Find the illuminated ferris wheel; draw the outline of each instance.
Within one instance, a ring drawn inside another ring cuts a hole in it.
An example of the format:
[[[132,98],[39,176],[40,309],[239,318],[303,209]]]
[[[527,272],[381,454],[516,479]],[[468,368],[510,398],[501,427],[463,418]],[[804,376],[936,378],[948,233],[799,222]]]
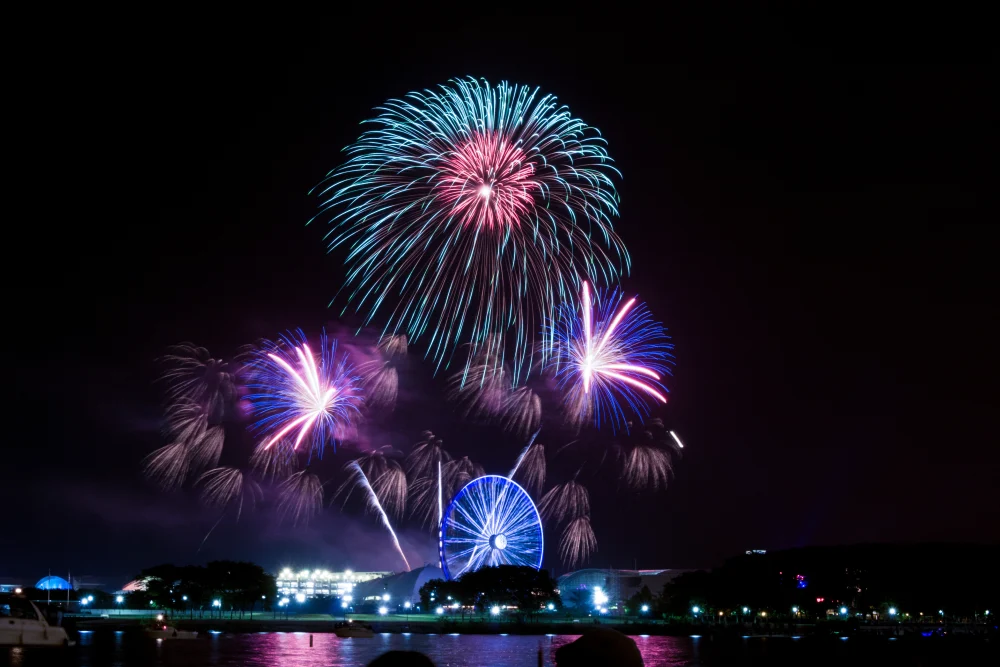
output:
[[[457,579],[463,574],[485,566],[508,565],[530,566],[538,570],[541,566],[544,548],[542,528],[538,512],[528,493],[519,485],[508,478],[496,475],[488,475],[473,480],[460,490],[452,500],[444,513],[440,529],[439,546],[442,569],[446,579]]]

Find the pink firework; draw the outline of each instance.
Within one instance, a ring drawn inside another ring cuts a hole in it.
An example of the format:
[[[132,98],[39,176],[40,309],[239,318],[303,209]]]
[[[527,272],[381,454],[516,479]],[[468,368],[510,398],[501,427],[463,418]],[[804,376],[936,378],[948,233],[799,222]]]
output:
[[[444,161],[442,167],[443,177],[437,186],[442,201],[451,205],[451,214],[465,225],[489,229],[515,227],[535,207],[534,197],[541,185],[534,178],[535,166],[526,159],[522,149],[512,144],[498,132],[477,133],[470,140],[454,149]]]
[[[303,442],[309,442],[311,451],[321,454],[326,445],[332,445],[357,414],[361,400],[359,383],[343,355],[337,356],[335,340],[328,344],[325,333],[321,340],[321,354],[318,361],[299,331],[297,336],[283,337],[277,342],[266,341],[251,366],[252,378],[248,386],[251,392],[248,396],[254,412],[259,418],[254,427],[265,433],[263,447],[267,449],[286,438],[292,442],[292,449],[298,449]]]
[[[625,420],[625,406],[637,413],[646,413],[648,400],[667,402],[666,389],[660,382],[664,374],[669,372],[672,348],[661,325],[653,320],[645,306],[633,298],[620,305],[621,295],[616,291],[599,300],[596,312],[590,286],[583,282],[580,317],[573,306],[564,306],[560,312],[560,319],[551,329],[555,350],[552,365],[566,394],[570,417],[577,422],[593,417],[599,427],[602,421],[611,421],[614,429]]]

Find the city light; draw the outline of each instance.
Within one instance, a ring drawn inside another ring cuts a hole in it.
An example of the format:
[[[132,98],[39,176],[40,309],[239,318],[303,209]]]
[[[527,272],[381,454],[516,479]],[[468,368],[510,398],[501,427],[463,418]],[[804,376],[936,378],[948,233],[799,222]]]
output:
[[[164,617],[163,614],[158,614],[156,618],[159,621],[163,621]]]
[[[183,595],[182,597],[182,601],[186,601],[188,600],[188,596],[187,595]]]
[[[742,612],[745,614],[749,612],[749,611],[748,607],[744,607],[746,606],[742,607]]]
[[[215,607],[221,607],[221,600],[219,599],[214,599],[212,603],[212,606]]]
[[[841,615],[846,615],[848,611],[846,607],[841,607],[839,611]]]
[[[799,610],[800,609],[796,606],[793,606],[792,609],[793,614],[798,614]],[[890,613],[892,613],[891,611]]]
[[[342,599],[347,602],[349,603],[353,600],[352,595],[344,595]]]
[[[22,593],[22,589],[18,587],[19,588],[15,588],[14,592],[16,595],[20,595]]]
[[[547,604],[547,609],[550,611],[554,610],[554,603],[551,602]]]
[[[341,608],[346,609],[348,608],[348,606],[347,602],[342,602],[341,604]]]
[[[700,607],[696,605],[692,607],[692,613],[694,614],[698,614],[700,611]]]
[[[497,606],[493,606],[490,611],[491,615],[495,616],[499,614],[501,609]]]
[[[156,603],[152,600],[149,601],[150,606],[154,606],[155,604]]]
[[[404,606],[405,609],[409,609],[411,608],[411,604],[409,601],[405,601],[403,606]]]
[[[595,587],[594,592],[593,601],[594,607],[600,607],[604,605],[608,602],[609,598],[603,591],[601,587]]]
[[[283,606],[288,605],[290,601],[288,597],[283,597],[279,603]]]
[[[296,601],[299,603],[304,603],[306,599],[306,596],[302,593],[297,593],[295,597]]]
[[[601,614],[607,614],[608,612],[607,608],[605,607],[603,607],[599,610]]]
[[[719,611],[718,614],[719,617],[722,617],[723,616],[723,612],[721,611]]]
[[[939,614],[943,616],[944,614],[943,610],[939,610]]]
[[[990,610],[985,610],[985,614],[983,614],[987,616],[990,615]]]
[[[444,608],[440,606],[439,605],[436,609],[436,614],[440,615],[444,614]]]
[[[116,596],[116,603],[121,604],[123,603],[124,599],[125,598],[121,595],[117,595],[119,596]]]
[[[378,610],[379,614],[383,616],[387,614],[388,610],[385,606],[381,606]]]
[[[763,611],[759,614],[763,617],[766,617],[767,613],[766,611]]]
[[[897,612],[896,608],[891,606],[888,610],[888,614],[891,616],[895,616]]]
[[[92,602],[94,601],[94,597],[93,595],[89,595],[87,598],[88,602]]]
[[[383,595],[382,598],[385,601],[389,601],[390,599],[390,595],[387,593]]]
[[[84,598],[80,600],[81,604],[82,605],[86,605],[89,603],[89,599],[88,598]]]
[[[647,604],[643,604],[641,607],[641,612],[645,613],[649,611],[649,607]]]

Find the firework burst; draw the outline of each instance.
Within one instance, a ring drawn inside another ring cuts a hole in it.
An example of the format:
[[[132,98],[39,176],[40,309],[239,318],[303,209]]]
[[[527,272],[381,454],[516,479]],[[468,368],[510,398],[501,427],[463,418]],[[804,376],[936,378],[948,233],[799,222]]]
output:
[[[539,507],[539,511],[545,520],[560,523],[567,522],[585,516],[589,516],[590,510],[589,493],[585,487],[574,479],[565,483],[556,485],[549,490],[543,497]]]
[[[318,476],[305,470],[303,470],[291,475],[280,484],[277,490],[278,494],[277,507],[281,519],[291,518],[294,525],[307,522],[322,510],[323,502],[323,486]]]
[[[187,476],[190,466],[190,457],[187,447],[182,443],[174,443],[155,450],[143,460],[143,472],[146,477],[163,490],[173,490],[182,486]]]
[[[572,569],[587,561],[592,553],[597,550],[597,541],[591,525],[589,516],[581,516],[567,523],[561,537],[559,549],[560,558],[567,567]]]
[[[167,396],[170,403],[194,403],[200,405],[212,419],[221,419],[232,409],[239,394],[239,376],[242,369],[241,360],[227,361],[213,358],[207,349],[188,342],[172,345],[161,359],[165,369],[160,379],[167,384]]]
[[[199,478],[199,482],[202,486],[201,499],[207,506],[226,507],[232,505],[236,507],[238,520],[245,504],[252,508],[262,497],[260,486],[240,469],[229,467],[220,467],[208,471]]]
[[[615,291],[598,299],[596,314],[589,284],[584,282],[580,310],[574,304],[564,304],[560,311],[560,318],[547,328],[555,342],[551,366],[565,395],[567,413],[571,421],[578,424],[592,418],[599,428],[602,422],[609,422],[615,431],[626,421],[625,406],[638,415],[648,414],[649,401],[666,403],[668,390],[660,383],[664,374],[669,374],[672,361],[672,347],[661,324],[654,321],[645,305],[632,298],[621,305],[621,292]]]
[[[390,307],[386,332],[428,340],[428,354],[440,368],[462,341],[471,343],[474,355],[494,333],[512,341],[511,359],[516,378],[530,370],[534,337],[544,319],[553,315],[558,301],[574,299],[572,291],[584,278],[610,285],[628,268],[629,258],[610,221],[617,214],[616,171],[598,132],[573,116],[551,96],[541,96],[537,89],[503,83],[496,86],[470,78],[386,102],[358,141],[346,149],[348,160],[316,188],[322,213],[333,226],[328,236],[329,247],[348,246],[348,302],[369,318]]]
[[[259,418],[253,426],[265,436],[264,446],[270,448],[285,437],[292,439],[292,449],[297,451],[304,441],[311,452],[321,456],[326,446],[335,444],[358,413],[361,402],[359,383],[344,355],[338,355],[336,341],[329,341],[324,333],[320,341],[321,356],[317,362],[302,332],[275,341],[264,341],[250,366],[249,398],[254,414]]]

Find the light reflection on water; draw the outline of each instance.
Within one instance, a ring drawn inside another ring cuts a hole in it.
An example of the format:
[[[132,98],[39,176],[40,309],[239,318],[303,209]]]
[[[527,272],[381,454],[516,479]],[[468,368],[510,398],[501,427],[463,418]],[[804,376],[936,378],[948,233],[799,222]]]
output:
[[[149,641],[139,632],[108,632],[80,634],[77,647],[66,650],[10,649],[11,656],[5,656],[6,649],[0,648],[0,666],[23,667],[57,665],[69,667],[199,667],[204,666],[291,667],[350,667],[366,665],[380,655],[391,650],[419,651],[430,657],[438,667],[477,667],[482,665],[520,667],[537,667],[538,651],[542,651],[544,665],[554,665],[554,653],[559,646],[574,640],[577,636],[559,635],[471,635],[377,634],[371,639],[343,639],[331,634],[314,634],[311,648],[309,633],[258,633],[252,634],[204,633],[194,640]],[[695,664],[690,639],[683,637],[634,637],[647,665],[687,666]]]

